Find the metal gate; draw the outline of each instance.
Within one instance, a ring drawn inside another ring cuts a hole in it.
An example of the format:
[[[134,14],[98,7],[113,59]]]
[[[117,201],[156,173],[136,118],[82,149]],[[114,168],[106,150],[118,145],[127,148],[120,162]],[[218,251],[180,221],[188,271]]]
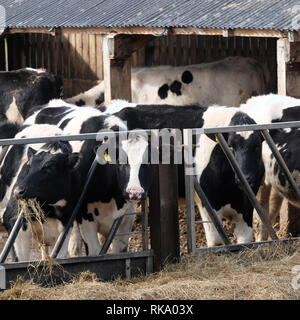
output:
[[[86,181],[82,189],[81,194],[74,208],[71,216],[63,231],[59,236],[52,251],[50,257],[56,260],[57,264],[64,268],[56,268],[55,272],[51,275],[51,281],[55,280],[55,284],[71,279],[72,274],[87,270],[94,272],[101,278],[105,280],[109,280],[119,276],[128,278],[144,273],[149,273],[153,272],[153,253],[149,248],[148,219],[148,208],[145,200],[142,203],[142,208],[141,212],[127,212],[123,215],[142,215],[142,230],[138,231],[123,233],[118,233],[118,229],[124,216],[115,220],[103,245],[98,257],[84,257],[61,259],[56,259],[66,237],[68,232],[72,226],[85,195],[90,181],[97,165],[96,155],[87,175]],[[41,283],[49,284],[49,276],[40,274],[47,263],[39,261],[5,263],[8,256],[9,252],[13,252],[12,248],[24,219],[24,215],[22,209],[18,216],[11,232],[0,255],[0,289],[7,289],[20,275],[27,279],[33,279]],[[59,141],[76,141],[97,140],[111,135],[111,132],[100,132],[94,133],[48,137],[33,138],[5,139],[0,139],[0,146],[4,146],[0,155],[0,160],[2,163],[9,145],[48,143]],[[130,235],[142,233],[142,251],[107,255],[107,252],[115,236]],[[38,270],[38,272],[32,272]]]
[[[285,175],[289,183],[300,201],[300,190],[293,178],[286,164],[276,146],[268,130],[291,128],[296,128],[300,127],[300,121],[294,122],[286,122],[261,125],[248,125],[214,128],[184,129],[184,140],[185,186],[186,198],[187,220],[187,242],[188,252],[199,253],[210,251],[237,251],[245,247],[252,248],[264,244],[279,240],[267,214],[265,212],[254,194],[236,160],[223,135],[224,133],[250,131],[259,131],[268,145],[279,166]],[[197,180],[193,161],[192,148],[194,135],[200,135],[205,134],[215,135],[217,141],[235,173],[237,174],[242,185],[243,189],[267,230],[272,240],[272,241],[253,242],[246,244],[232,244],[229,239],[220,220],[217,216],[215,211],[209,202],[202,188]],[[213,223],[225,245],[208,248],[196,248],[196,237],[195,226],[199,223]],[[196,193],[209,214],[210,221],[195,221],[194,193]],[[298,239],[300,238],[293,238],[289,239],[284,239],[279,241],[286,241]]]

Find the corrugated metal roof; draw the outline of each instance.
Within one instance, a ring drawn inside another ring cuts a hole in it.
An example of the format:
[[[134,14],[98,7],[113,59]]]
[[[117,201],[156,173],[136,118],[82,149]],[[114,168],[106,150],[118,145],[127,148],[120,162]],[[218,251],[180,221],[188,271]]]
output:
[[[221,0],[117,0],[57,0],[0,0],[0,4],[6,8],[6,26],[11,27],[50,27],[58,26],[65,27],[90,27],[94,26],[117,27],[143,26],[148,27],[185,27],[216,28],[233,28],[291,30],[300,30],[300,0],[239,0],[235,1]],[[299,23],[296,21],[299,14]]]

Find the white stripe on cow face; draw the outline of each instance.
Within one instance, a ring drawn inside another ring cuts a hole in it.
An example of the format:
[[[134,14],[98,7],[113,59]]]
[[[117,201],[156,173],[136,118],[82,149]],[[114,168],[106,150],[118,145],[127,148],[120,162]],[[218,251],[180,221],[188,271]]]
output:
[[[122,147],[123,149],[127,155],[128,159],[128,163],[130,167],[130,170],[129,181],[127,185],[126,190],[128,190],[132,188],[142,189],[139,178],[139,172],[141,165],[143,161],[144,154],[148,147],[148,142],[146,137],[139,135],[134,138],[123,141],[122,142]]]

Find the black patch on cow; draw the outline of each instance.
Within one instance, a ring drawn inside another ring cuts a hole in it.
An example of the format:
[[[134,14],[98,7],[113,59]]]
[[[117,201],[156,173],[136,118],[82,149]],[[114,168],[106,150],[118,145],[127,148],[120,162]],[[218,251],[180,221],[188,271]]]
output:
[[[178,96],[182,95],[181,90],[182,86],[181,82],[180,82],[176,80],[171,84],[170,88],[171,92],[175,93]]]
[[[165,99],[169,96],[168,95],[169,86],[166,84],[162,85],[158,90],[158,94],[161,99]]]
[[[83,100],[81,99],[77,101],[74,103],[78,106],[82,106],[86,104],[87,103]]]
[[[187,70],[183,72],[182,75],[181,79],[183,83],[189,84],[190,83],[193,81],[193,76],[191,72]]]
[[[95,216],[99,216],[99,211],[96,207],[94,210],[94,212]]]
[[[107,108],[106,106],[101,106],[97,108],[99,109],[98,110],[102,112],[105,112]]]
[[[133,108],[129,106],[114,114],[116,116],[127,123],[128,130],[131,130],[139,128],[144,129],[152,129],[175,128],[183,129],[188,128],[201,128],[203,125],[203,115],[207,108],[198,104],[180,106],[166,105],[160,104],[162,105],[139,105]]]
[[[60,125],[59,128],[63,130],[67,125],[71,119],[70,117],[69,119],[65,119]]]
[[[83,216],[84,219],[89,221],[92,222],[94,221],[93,214],[88,212],[89,213],[85,213]]]
[[[95,101],[96,106],[99,105],[104,102],[104,93],[103,91]]]
[[[37,115],[35,121],[35,123],[40,124],[44,124],[44,123],[56,125],[62,119],[69,113],[73,111],[73,109],[69,107],[66,107],[62,106],[60,107],[54,107],[46,108],[40,111]]]

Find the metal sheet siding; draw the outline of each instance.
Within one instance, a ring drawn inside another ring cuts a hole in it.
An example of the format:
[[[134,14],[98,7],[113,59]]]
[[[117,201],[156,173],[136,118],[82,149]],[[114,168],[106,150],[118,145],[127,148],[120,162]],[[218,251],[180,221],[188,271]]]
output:
[[[155,27],[186,27],[190,26],[204,28],[242,28],[261,29],[294,30],[300,29],[297,24],[293,26],[293,20],[300,11],[300,4],[298,0],[239,0],[235,1],[229,0],[125,0],[57,0],[0,0],[0,4],[6,8],[6,21],[8,27],[52,27],[56,26],[75,27],[101,26],[108,27],[127,27],[132,26]]]

